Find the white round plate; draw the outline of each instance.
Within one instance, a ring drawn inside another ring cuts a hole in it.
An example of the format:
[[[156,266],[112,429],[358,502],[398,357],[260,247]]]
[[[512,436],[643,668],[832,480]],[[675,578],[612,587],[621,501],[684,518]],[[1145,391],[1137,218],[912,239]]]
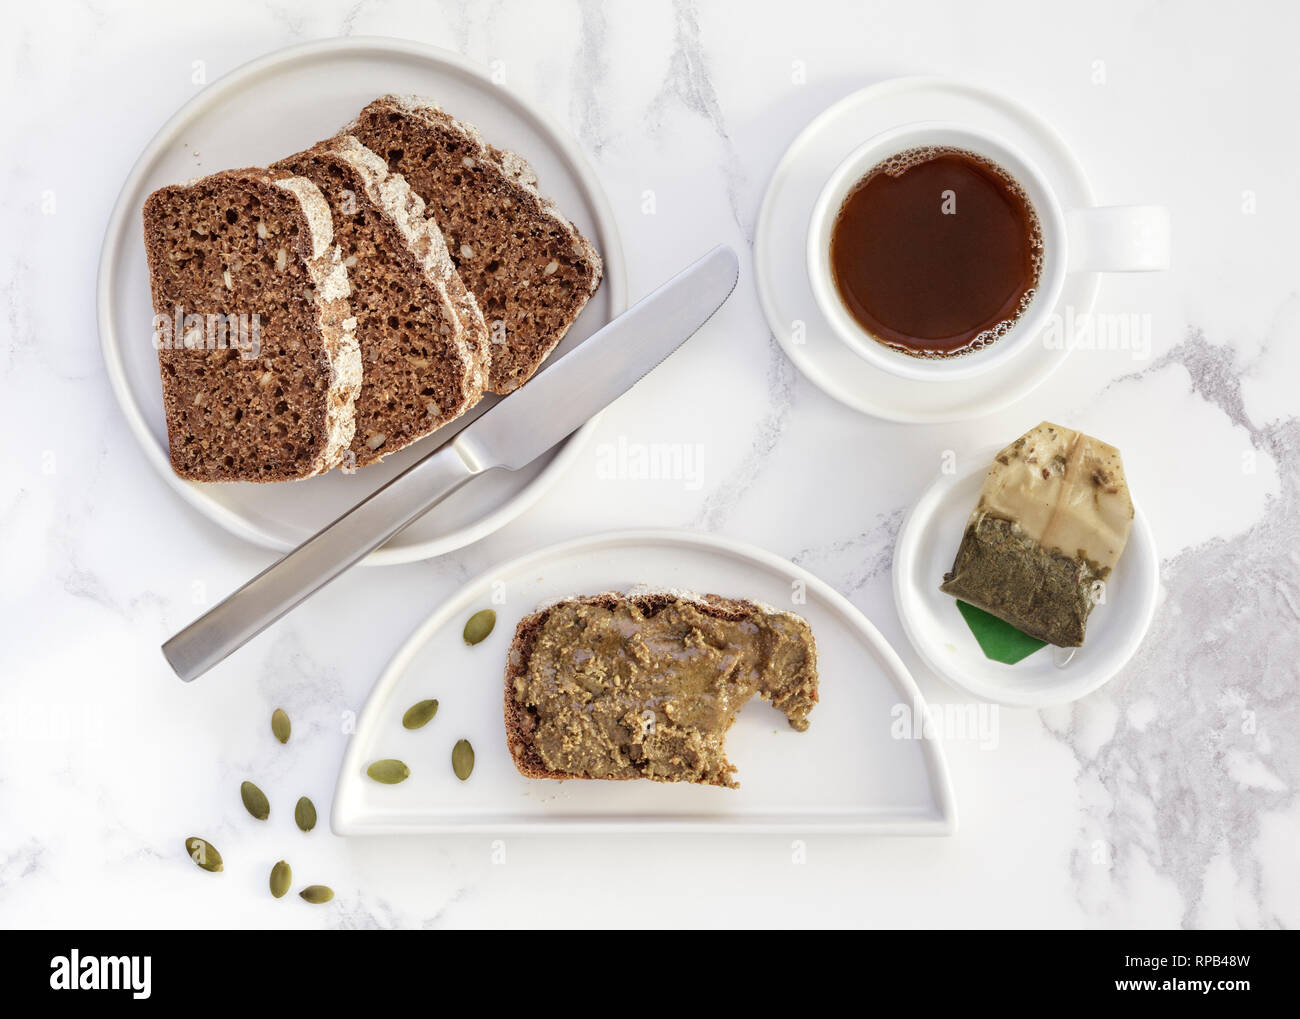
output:
[[[377,464],[349,475],[338,472],[287,484],[199,484],[178,479],[170,468],[156,352],[152,346],[152,309],[140,217],[145,197],[156,188],[231,167],[264,165],[332,134],[375,97],[392,91],[434,97],[457,116],[477,124],[492,143],[522,153],[536,168],[542,188],[594,243],[604,259],[604,281],[551,359],[579,343],[626,308],[625,266],[615,221],[597,181],[577,147],[552,122],[457,54],[408,41],[379,38],[346,38],[298,45],[257,59],[203,89],[165,124],[136,162],[123,187],[109,222],[100,261],[97,296],[101,341],[109,378],[132,431],[156,471],[182,498],[234,534],[280,552],[294,547],[484,412],[499,398],[488,397],[466,416]],[[520,472],[493,471],[460,490],[365,560],[372,564],[400,563],[441,555],[494,532],[529,507],[561,473],[595,425],[594,420],[546,456]]]
[[[938,590],[952,564],[996,448],[968,460],[972,465],[967,471],[939,477],[917,501],[900,531],[894,551],[893,582],[896,605],[905,631],[919,656],[936,673],[956,687],[981,698],[1008,706],[1043,707],[1070,702],[1089,694],[1111,679],[1134,655],[1151,624],[1159,596],[1159,561],[1153,535],[1146,519],[1137,506],[1127,546],[1106,586],[1106,602],[1095,607],[1088,620],[1085,642],[1061,668],[1055,664],[1058,650],[1047,645],[1013,665],[992,661],[982,653],[952,597]]]
[[[331,824],[338,835],[520,830],[541,831],[831,831],[902,834],[950,834],[956,826],[955,808],[941,747],[932,739],[896,738],[890,730],[902,713],[923,720],[924,701],[902,662],[873,625],[836,591],[798,567],[762,550],[704,534],[679,531],[631,531],[582,538],[528,554],[474,579],[434,612],[397,653],[375,685],[345,754],[335,792]],[[640,583],[748,598],[793,610],[808,620],[817,644],[821,696],[806,733],[795,732],[769,704],[753,699],[741,712],[727,739],[727,756],[738,769],[739,790],[662,783],[531,780],[518,774],[506,745],[503,715],[505,662],[518,621],[543,602],[570,595],[627,589]],[[413,774],[399,786],[382,786],[364,775],[369,762],[391,756],[407,762]],[[497,610],[497,626],[486,640],[470,648],[461,633],[468,616],[489,606]],[[412,733],[400,721],[408,706],[427,698],[439,699],[439,712],[428,726]],[[467,782],[456,780],[449,765],[452,747],[464,737],[475,747],[475,769]]]
[[[878,133],[915,121],[943,121],[985,131],[1007,140],[1040,168],[1066,210],[1096,204],[1082,168],[1056,132],[1032,112],[992,92],[940,78],[910,77],[889,80],[847,96],[823,112],[795,139],[776,168],[761,207],[754,244],[758,294],[771,331],[796,366],[820,389],[851,408],[881,418],[908,423],[937,423],[988,415],[1024,397],[1058,368],[1070,351],[1033,343],[1005,365],[969,379],[941,382],[902,379],[875,367],[853,351],[835,333],[816,304],[809,282],[805,255],[807,234],[814,203],[832,172],[851,151]],[[1077,316],[1091,312],[1100,280],[1097,273],[1071,273],[1054,310],[1063,317],[1068,306]]]

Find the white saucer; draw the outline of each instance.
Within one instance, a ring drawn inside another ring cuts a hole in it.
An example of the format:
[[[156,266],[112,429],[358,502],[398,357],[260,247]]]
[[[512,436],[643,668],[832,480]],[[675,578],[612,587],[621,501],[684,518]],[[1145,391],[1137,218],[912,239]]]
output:
[[[100,261],[97,296],[101,341],[108,377],[132,432],[153,467],[171,489],[221,527],[249,541],[282,552],[295,547],[492,406],[499,398],[489,396],[465,416],[375,465],[349,475],[336,471],[303,481],[281,484],[200,484],[179,479],[170,468],[156,352],[152,345],[152,311],[140,216],[145,197],[156,188],[231,167],[264,165],[332,134],[377,95],[392,92],[435,96],[454,114],[476,124],[491,142],[524,154],[537,170],[540,186],[595,244],[604,259],[604,281],[548,363],[580,342],[627,308],[625,267],[615,221],[598,181],[577,146],[551,121],[459,55],[418,43],[386,38],[341,38],[294,46],[254,60],[202,89],[159,130],[137,161],[124,184],[108,226]],[[523,471],[492,471],[457,492],[363,561],[368,564],[401,563],[440,555],[485,537],[525,511],[562,472],[595,426],[595,419]]]
[[[924,720],[925,704],[905,665],[877,630],[846,598],[806,571],[764,550],[707,534],[654,530],[604,534],[553,545],[494,568],[468,584],[427,618],[388,664],[371,693],[343,759],[330,824],[337,835],[491,832],[837,832],[920,835],[951,835],[956,825],[955,806],[940,742],[932,738],[900,738],[896,731],[900,713]],[[756,698],[742,709],[727,738],[727,756],[737,766],[738,790],[663,783],[533,780],[519,775],[506,745],[503,716],[504,668],[517,623],[543,602],[570,595],[627,589],[639,583],[748,598],[795,611],[809,622],[817,645],[820,699],[806,732],[795,732],[770,705]],[[392,757],[407,762],[412,776],[397,786],[379,785],[364,774],[370,761]],[[476,646],[466,646],[461,633],[470,614],[492,606],[498,614],[494,631]],[[449,763],[453,745],[465,737],[476,751],[473,773],[465,783],[455,779]],[[404,731],[401,716],[413,703],[438,698],[438,713],[425,729]]]
[[[1070,702],[1089,694],[1111,679],[1133,656],[1149,628],[1159,599],[1159,561],[1152,530],[1137,506],[1127,546],[1106,585],[1107,601],[1096,606],[1088,619],[1086,641],[1062,668],[1054,664],[1061,650],[1046,645],[1012,666],[985,657],[951,596],[938,589],[951,566],[996,448],[965,458],[967,470],[940,476],[917,501],[900,531],[894,551],[893,583],[896,605],[903,627],[919,656],[936,673],[956,687],[980,698],[1009,706],[1042,707]]]
[[[992,92],[940,78],[910,77],[889,80],[852,94],[824,111],[794,140],[776,168],[761,207],[755,235],[754,256],[758,293],[771,331],[796,366],[825,393],[863,413],[899,422],[930,423],[968,419],[990,414],[1024,397],[1059,367],[1070,351],[1033,343],[1007,364],[971,379],[946,382],[922,382],[898,378],[867,363],[838,338],[818,308],[809,283],[805,258],[806,236],[814,203],[833,170],[857,145],[885,130],[915,121],[946,121],[984,130],[1004,138],[1038,165],[1066,209],[1096,205],[1082,168],[1053,128],[1028,110]],[[1076,316],[1091,312],[1100,280],[1097,273],[1071,273],[1054,310],[1072,307]]]

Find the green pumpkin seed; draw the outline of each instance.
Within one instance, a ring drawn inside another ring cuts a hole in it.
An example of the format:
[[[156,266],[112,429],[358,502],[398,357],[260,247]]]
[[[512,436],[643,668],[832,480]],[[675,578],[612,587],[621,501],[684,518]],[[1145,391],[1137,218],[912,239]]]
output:
[[[269,817],[270,807],[267,797],[256,785],[248,781],[244,781],[241,785],[240,792],[243,803],[248,812],[255,818],[264,821]]]
[[[494,628],[496,620],[496,612],[491,609],[484,609],[472,615],[465,625],[463,633],[463,638],[468,645],[475,645],[490,635]]]
[[[199,867],[209,872],[219,872],[223,870],[223,861],[219,852],[207,841],[197,837],[186,838],[185,844],[186,852]]]
[[[334,897],[334,893],[328,886],[320,885],[312,885],[305,888],[299,893],[301,898],[312,904],[323,904],[329,902]]]
[[[409,708],[403,716],[402,723],[405,729],[412,730],[421,728],[434,718],[438,709],[438,701],[434,699],[420,701]]]
[[[452,766],[456,777],[462,781],[467,780],[471,773],[474,765],[474,751],[469,741],[462,739],[455,744],[452,753]]]
[[[367,774],[371,779],[384,784],[397,784],[405,780],[410,774],[410,769],[404,762],[394,759],[384,759],[372,763],[367,769]]]
[[[282,859],[274,865],[270,874],[269,885],[271,893],[277,899],[283,897],[287,892],[292,882],[292,873],[290,865]]]
[[[291,722],[289,717],[283,709],[277,708],[273,713],[271,719],[271,726],[274,737],[282,744],[289,742],[291,731]]]
[[[304,832],[309,832],[315,827],[317,820],[317,813],[313,803],[309,798],[304,796],[299,799],[295,807],[294,815],[297,826]]]

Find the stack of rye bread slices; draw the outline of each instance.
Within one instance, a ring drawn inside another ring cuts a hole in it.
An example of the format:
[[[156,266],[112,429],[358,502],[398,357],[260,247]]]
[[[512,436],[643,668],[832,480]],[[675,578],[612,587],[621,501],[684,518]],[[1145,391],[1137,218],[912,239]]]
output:
[[[234,169],[153,192],[146,201],[143,216],[171,462],[175,474],[194,481],[283,481],[372,464],[463,414],[486,393],[507,394],[528,380],[557,345],[601,282],[603,262],[591,243],[538,191],[536,176],[523,158],[485,143],[472,125],[456,120],[428,99],[390,95],[373,101],[338,135],[265,168]]]

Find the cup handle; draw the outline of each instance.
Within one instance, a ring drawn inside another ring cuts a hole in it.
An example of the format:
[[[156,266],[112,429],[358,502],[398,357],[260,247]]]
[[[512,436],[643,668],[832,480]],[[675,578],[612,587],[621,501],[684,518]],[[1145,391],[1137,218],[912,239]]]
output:
[[[1071,209],[1066,215],[1069,257],[1068,268],[1070,272],[1130,272],[1164,270],[1170,267],[1170,218],[1168,209],[1162,206],[1134,205]]]

